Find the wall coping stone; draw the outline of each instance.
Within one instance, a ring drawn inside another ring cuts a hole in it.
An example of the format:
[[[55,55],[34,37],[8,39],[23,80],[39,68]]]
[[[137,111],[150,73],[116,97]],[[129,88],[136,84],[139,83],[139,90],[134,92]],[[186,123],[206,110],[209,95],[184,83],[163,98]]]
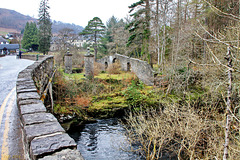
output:
[[[58,122],[45,122],[47,123],[43,123],[30,125],[25,126],[24,128],[26,132],[28,142],[30,142],[36,137],[42,136],[55,133],[60,132],[65,132],[65,131]],[[48,143],[47,141],[46,143]]]
[[[55,151],[59,149],[59,148],[72,147],[74,148],[76,144],[75,145],[75,141],[71,138],[70,138],[68,134],[64,133],[60,133],[62,134],[56,134],[52,136],[47,136],[34,139],[31,143],[31,147],[34,157],[45,154],[50,152],[50,153]],[[48,142],[50,143],[45,143]],[[53,144],[55,145],[52,145]]]
[[[57,122],[57,119],[50,113],[33,113],[31,114],[27,114],[23,115],[23,124],[26,125],[30,125],[42,123],[49,122]]]
[[[40,103],[30,104],[20,105],[20,112],[21,116],[25,115],[26,114],[38,113],[45,112],[47,111],[45,107],[41,101]]]

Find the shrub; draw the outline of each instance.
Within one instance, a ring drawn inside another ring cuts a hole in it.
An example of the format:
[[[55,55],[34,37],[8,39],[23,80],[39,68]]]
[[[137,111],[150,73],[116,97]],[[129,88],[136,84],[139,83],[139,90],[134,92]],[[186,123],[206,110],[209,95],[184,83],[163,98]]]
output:
[[[90,105],[91,99],[92,98],[84,97],[83,97],[79,95],[78,95],[74,98],[75,100],[75,102],[77,106],[84,107],[88,107]]]
[[[104,69],[104,65],[100,63],[94,62],[94,76],[96,76],[100,74]]]
[[[162,155],[168,155],[167,159],[170,159],[170,157],[174,157],[176,159],[221,159],[224,141],[224,129],[222,126],[222,121],[219,121],[219,119],[212,119],[212,114],[218,114],[213,112],[204,113],[204,117],[201,112],[196,113],[193,107],[189,106],[181,106],[174,105],[166,107],[162,112],[161,109],[157,110],[150,109],[147,111],[142,111],[138,113],[131,113],[127,121],[127,132],[129,137],[132,144],[140,144],[139,149],[140,153],[147,159],[159,159],[163,158]]]
[[[141,81],[138,85],[133,79],[132,82],[130,86],[125,90],[124,89],[123,94],[126,100],[128,105],[134,107],[140,107],[138,106],[143,105],[143,103],[147,98],[147,96],[146,96],[139,91],[142,89],[143,89],[143,84]]]
[[[120,63],[114,63],[110,65],[109,65],[107,69],[107,72],[110,74],[120,74],[121,72],[121,67]]]

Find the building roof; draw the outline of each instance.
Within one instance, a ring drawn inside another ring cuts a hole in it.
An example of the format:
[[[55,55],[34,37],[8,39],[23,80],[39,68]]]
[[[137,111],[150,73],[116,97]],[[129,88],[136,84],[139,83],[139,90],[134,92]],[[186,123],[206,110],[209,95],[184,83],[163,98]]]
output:
[[[7,43],[9,41],[5,40],[1,35],[0,38],[0,44],[2,42]]]
[[[0,44],[0,50],[4,50],[2,49],[7,48],[7,50],[14,50],[19,49],[19,44]]]

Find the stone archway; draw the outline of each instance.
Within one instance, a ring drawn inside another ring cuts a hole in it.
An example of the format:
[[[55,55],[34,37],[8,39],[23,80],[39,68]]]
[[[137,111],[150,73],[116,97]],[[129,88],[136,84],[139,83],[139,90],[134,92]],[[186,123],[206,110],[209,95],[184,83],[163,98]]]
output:
[[[108,67],[108,64],[109,63],[105,62],[105,71]]]
[[[131,71],[131,66],[130,62],[127,62],[127,71]]]
[[[115,63],[119,60],[117,58],[114,58],[112,63]]]

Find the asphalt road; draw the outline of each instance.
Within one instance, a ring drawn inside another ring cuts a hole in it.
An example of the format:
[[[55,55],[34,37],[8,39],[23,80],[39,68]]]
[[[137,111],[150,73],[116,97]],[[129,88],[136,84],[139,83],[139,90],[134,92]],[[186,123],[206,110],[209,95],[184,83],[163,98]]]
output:
[[[0,57],[0,154],[1,160],[20,160],[24,159],[24,156],[22,140],[22,134],[20,128],[20,122],[18,110],[16,103],[16,82],[18,73],[28,66],[33,63],[33,61],[21,59],[16,59],[16,56],[7,56],[5,57]]]

